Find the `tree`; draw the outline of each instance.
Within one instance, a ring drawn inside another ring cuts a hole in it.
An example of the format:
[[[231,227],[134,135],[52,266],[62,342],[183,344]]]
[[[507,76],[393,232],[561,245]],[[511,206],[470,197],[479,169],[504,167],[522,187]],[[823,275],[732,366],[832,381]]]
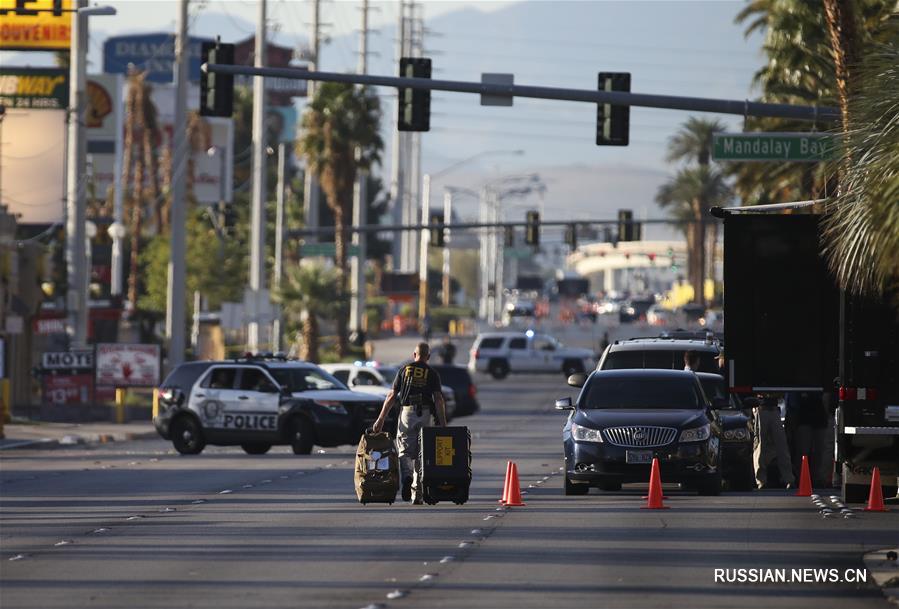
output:
[[[879,294],[893,290],[899,285],[899,151],[899,31],[899,16],[894,16],[881,33],[881,39],[861,58],[860,63],[846,63],[857,69],[857,76],[850,79],[855,85],[854,94],[842,103],[845,145],[841,159],[840,186],[833,210],[826,218],[824,236],[825,252],[831,268],[842,287],[855,294]],[[834,37],[834,45],[841,45],[839,35]]]
[[[688,270],[688,279],[694,290],[694,298],[696,302],[704,303],[704,280],[706,275],[704,263],[704,233],[701,220],[707,216],[710,207],[724,204],[731,196],[731,190],[723,173],[713,166],[700,166],[680,169],[676,175],[660,187],[656,197],[657,204],[668,209],[670,215],[675,221],[680,222],[687,242]]]
[[[670,207],[674,218],[682,222],[687,242],[688,262],[688,277],[694,289],[694,298],[700,303],[704,302],[704,280],[706,276],[713,276],[715,264],[714,255],[717,244],[717,223],[711,223],[708,240],[706,233],[710,206],[721,204],[730,197],[730,189],[720,171],[711,167],[711,153],[714,134],[725,130],[725,126],[717,120],[708,120],[690,117],[679,131],[669,139],[667,158],[669,162],[678,162],[686,164],[697,163],[695,168],[681,170],[668,182],[659,189],[656,200],[663,207]],[[706,259],[711,262],[706,269]],[[711,254],[706,256],[707,246]]]
[[[287,270],[281,289],[273,294],[274,300],[282,305],[284,314],[287,318],[287,331],[294,335],[300,329],[301,340],[300,359],[313,362],[318,361],[319,339],[319,318],[333,318],[335,311],[334,304],[340,296],[337,284],[337,277],[335,272],[321,264],[308,263],[292,266]]]
[[[383,143],[379,133],[381,112],[378,98],[369,94],[363,89],[341,83],[323,83],[317,89],[302,118],[302,134],[297,149],[306,160],[307,169],[316,175],[335,218],[335,263],[337,271],[338,294],[347,294],[348,263],[347,220],[351,219],[354,184],[358,170],[367,170],[379,162]],[[343,357],[347,351],[347,336],[348,314],[345,298],[341,297],[337,313],[338,355]]]
[[[763,49],[768,61],[754,75],[754,85],[761,89],[760,101],[827,106],[837,105],[839,84],[827,21],[827,4],[854,6],[857,19],[852,20],[854,46],[861,46],[878,37],[888,16],[895,10],[895,0],[857,0],[850,5],[843,0],[825,0],[823,8],[820,3],[803,0],[751,0],[737,15],[735,21],[746,25],[746,36],[762,30],[765,34]],[[745,204],[758,204],[818,198],[835,191],[834,168],[831,163],[767,163],[745,162],[732,164],[730,169],[735,178],[735,190]],[[754,118],[747,120],[746,130],[773,131],[805,131],[830,128],[827,124],[818,125],[804,121],[769,118]],[[840,58],[841,65],[851,65],[844,58]]]

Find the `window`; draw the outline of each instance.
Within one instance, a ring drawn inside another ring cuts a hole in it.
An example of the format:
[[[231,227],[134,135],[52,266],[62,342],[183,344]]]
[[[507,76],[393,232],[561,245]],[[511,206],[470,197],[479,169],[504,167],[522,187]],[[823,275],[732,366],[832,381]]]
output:
[[[534,349],[540,351],[554,351],[556,348],[556,341],[548,337],[539,337],[534,340]]]
[[[311,367],[274,367],[269,370],[279,384],[287,386],[290,392],[294,393],[312,390],[330,390],[347,389],[346,385],[334,377],[320,369]]]
[[[692,379],[680,378],[676,379],[639,376],[641,377],[605,378],[591,382],[585,388],[578,405],[583,409],[637,409],[644,408],[701,409],[705,407],[705,401]]]
[[[381,386],[381,382],[375,375],[368,371],[358,371],[357,376],[356,385],[363,386]]]
[[[241,390],[271,393],[277,392],[278,389],[260,368],[242,368],[240,387]]]
[[[338,370],[333,372],[333,376],[346,385],[349,381],[349,370]]]
[[[523,350],[527,349],[527,342],[525,338],[515,338],[510,340],[509,347],[510,349]]]
[[[236,368],[214,368],[206,378],[202,384],[203,387],[213,389],[233,389],[235,384]]]
[[[478,349],[498,349],[502,346],[503,338],[501,337],[492,337],[490,338],[483,338],[480,343]]]

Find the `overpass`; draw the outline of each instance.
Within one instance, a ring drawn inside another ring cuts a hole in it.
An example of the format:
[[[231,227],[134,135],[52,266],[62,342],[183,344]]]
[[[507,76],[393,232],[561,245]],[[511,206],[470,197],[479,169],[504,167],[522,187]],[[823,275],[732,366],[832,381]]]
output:
[[[639,241],[611,243],[605,242],[585,243],[567,257],[567,266],[586,278],[602,274],[604,292],[616,289],[615,281],[616,271],[622,270],[655,268],[661,270],[669,271],[674,263],[685,272],[686,260],[686,241],[660,240],[658,241]]]

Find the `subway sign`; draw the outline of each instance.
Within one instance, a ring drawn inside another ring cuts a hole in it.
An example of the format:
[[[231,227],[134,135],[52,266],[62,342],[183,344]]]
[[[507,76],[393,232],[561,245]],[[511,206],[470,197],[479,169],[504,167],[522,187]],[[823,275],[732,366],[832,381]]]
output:
[[[68,71],[64,69],[50,68],[0,68],[0,103],[9,108],[38,109],[66,109],[68,105],[69,94],[68,79]]]
[[[0,0],[0,50],[66,50],[70,49],[72,10],[72,0]]]

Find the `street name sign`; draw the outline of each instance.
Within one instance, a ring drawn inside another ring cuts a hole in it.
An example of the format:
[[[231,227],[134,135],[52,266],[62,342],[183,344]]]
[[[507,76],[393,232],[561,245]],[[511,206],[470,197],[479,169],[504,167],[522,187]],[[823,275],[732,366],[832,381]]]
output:
[[[753,132],[749,133],[720,133],[714,135],[712,158],[719,161],[759,161],[821,162],[833,158],[834,148],[832,135],[823,133],[779,132]]]

